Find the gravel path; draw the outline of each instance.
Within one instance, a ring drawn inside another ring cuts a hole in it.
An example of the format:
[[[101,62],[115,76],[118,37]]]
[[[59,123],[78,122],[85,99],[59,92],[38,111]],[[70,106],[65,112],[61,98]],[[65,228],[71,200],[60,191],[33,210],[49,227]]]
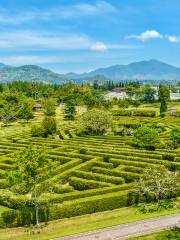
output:
[[[160,216],[162,217],[153,218],[141,221],[134,222],[132,223],[119,225],[114,227],[109,227],[101,230],[88,232],[67,237],[53,239],[56,240],[116,240],[125,239],[131,237],[139,236],[170,228],[176,226],[180,226],[180,214],[172,214],[174,215]]]

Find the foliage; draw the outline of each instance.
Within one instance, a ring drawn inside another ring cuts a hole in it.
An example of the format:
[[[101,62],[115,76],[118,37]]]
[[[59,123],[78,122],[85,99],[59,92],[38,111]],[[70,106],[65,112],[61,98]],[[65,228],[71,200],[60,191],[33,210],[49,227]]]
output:
[[[37,197],[40,196],[43,191],[47,191],[48,190],[48,186],[46,183],[46,187],[42,182],[51,174],[51,164],[47,158],[45,150],[46,149],[38,148],[35,146],[29,146],[29,147],[22,151],[19,155],[16,160],[16,166],[15,170],[10,172],[8,176],[9,185],[13,192],[23,194],[29,194],[31,201],[35,208],[36,214],[36,223],[38,226],[39,222],[39,209],[38,204]]]
[[[70,120],[74,120],[75,119],[76,111],[75,104],[73,102],[69,101],[69,103],[68,101],[64,110],[65,115],[65,119]]]
[[[52,99],[47,99],[46,101],[45,99],[44,106],[44,114],[47,116],[55,116],[55,101]]]
[[[56,121],[54,117],[45,117],[42,122],[43,133],[44,137],[47,137],[49,135],[55,134],[57,129],[57,126]]]
[[[164,117],[167,111],[167,102],[164,100],[162,100],[160,104],[160,114],[163,118]]]
[[[81,118],[82,122],[82,124],[84,127],[85,131],[89,134],[94,134],[101,135],[105,133],[112,125],[112,121],[111,117],[109,113],[103,110],[93,109],[83,114]]]
[[[167,103],[170,99],[170,91],[168,86],[164,85],[160,85],[159,88],[159,100],[161,104],[160,105],[160,113],[163,118],[164,116],[167,111]]]
[[[151,103],[155,101],[155,98],[156,90],[151,87],[151,86],[148,85],[144,87],[142,91],[143,91],[143,101],[149,103]]]
[[[44,128],[39,124],[35,124],[37,125],[33,125],[31,128],[31,136],[34,137],[43,137],[44,135]]]
[[[159,136],[158,132],[154,128],[146,127],[141,127],[137,129],[134,134],[134,141],[137,146],[149,149],[155,149],[159,143]]]
[[[19,109],[17,115],[18,117],[27,121],[28,122],[29,120],[33,118],[32,103],[33,102],[29,99],[26,99],[22,101],[19,107]]]
[[[2,112],[1,113],[1,118],[3,122],[7,127],[9,123],[15,121],[16,119],[16,113],[13,106],[10,104],[6,104],[3,108]]]
[[[140,195],[145,197],[147,201],[154,201],[158,203],[159,203],[161,199],[167,199],[173,197],[175,197],[177,193],[180,189],[179,183],[180,177],[180,172],[171,172],[161,165],[162,166],[156,167],[152,167],[144,170],[144,174],[142,179],[141,180],[137,190]]]
[[[46,172],[42,171],[43,168],[49,164],[49,163],[46,156],[45,149],[39,148],[35,146],[29,146],[29,147],[21,152],[20,153],[17,157],[16,162],[16,168],[15,170],[10,172],[8,176],[8,180],[11,187],[12,186],[13,191],[22,193],[22,194],[39,190],[37,184],[40,184],[46,177],[48,173],[46,170]]]
[[[171,134],[171,138],[173,142],[175,148],[179,147],[180,145],[180,128],[178,127],[173,129],[172,128]]]

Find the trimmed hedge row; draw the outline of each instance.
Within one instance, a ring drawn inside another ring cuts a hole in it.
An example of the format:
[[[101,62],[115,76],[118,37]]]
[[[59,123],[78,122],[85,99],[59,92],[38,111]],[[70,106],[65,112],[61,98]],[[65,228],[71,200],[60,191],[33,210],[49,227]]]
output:
[[[41,221],[54,220],[73,217],[76,216],[109,210],[112,210],[117,208],[124,207],[129,205],[129,201],[128,197],[129,195],[129,191],[125,191],[121,192],[111,193],[104,195],[94,196],[82,199],[79,199],[61,204],[55,204],[49,207],[40,207],[39,212]],[[33,208],[25,208],[21,210],[15,210],[9,211],[2,213],[3,225],[10,227],[16,227],[34,223],[35,219],[34,220],[35,213]]]
[[[136,116],[151,117],[155,117],[156,115],[156,111],[152,110],[143,110],[145,109],[139,110],[129,110],[120,109],[116,110],[113,110],[112,112],[113,116]]]
[[[119,177],[124,179],[125,177],[126,182],[132,182],[138,180],[139,180],[142,175],[135,173],[127,172],[119,170],[118,172],[118,170],[114,170],[106,169],[98,167],[93,167],[92,170],[95,173],[101,173],[106,174],[112,177],[111,178],[114,176],[115,177]]]
[[[28,201],[28,200],[25,196],[21,195],[16,195],[11,193],[10,191],[6,190],[0,189],[0,205],[15,209],[21,208],[22,207],[26,205]]]
[[[107,174],[104,172],[101,174],[89,172],[78,171],[74,171],[73,173],[73,177],[74,176],[90,180],[100,181],[101,182],[105,182],[113,184],[123,184],[125,182],[123,178],[120,176],[111,176],[111,177],[103,174]]]
[[[84,179],[76,177],[70,177],[69,180],[70,185],[73,186],[74,189],[80,191],[88,190],[89,189],[93,189],[105,187],[112,186],[109,184],[104,182],[100,182],[93,180],[88,179]]]
[[[87,190],[79,192],[76,191],[76,192],[67,193],[62,195],[58,194],[44,194],[44,196],[41,196],[40,201],[41,202],[47,201],[47,198],[50,203],[61,203],[65,201],[68,201],[83,198],[100,195],[109,193],[118,192],[126,190],[133,189],[136,185],[136,183],[128,183],[117,186],[107,187],[106,187],[99,189],[95,189]]]

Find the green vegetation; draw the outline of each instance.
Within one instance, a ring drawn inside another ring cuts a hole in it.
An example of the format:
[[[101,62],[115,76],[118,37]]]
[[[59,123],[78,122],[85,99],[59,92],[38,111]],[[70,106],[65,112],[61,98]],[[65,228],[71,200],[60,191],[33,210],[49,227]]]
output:
[[[153,92],[150,86],[143,86],[133,83],[126,86],[129,92],[129,98],[125,100],[107,100],[103,97],[107,90],[97,84],[93,86],[85,85],[80,86],[72,84],[60,86],[52,85],[17,83],[2,85],[0,112],[1,125],[0,132],[0,205],[4,207],[1,212],[0,221],[0,228],[22,226],[26,225],[96,213],[96,216],[102,216],[104,211],[112,211],[118,209],[127,212],[131,209],[141,212],[132,218],[131,214],[131,220],[136,220],[171,212],[177,211],[174,206],[166,204],[170,199],[178,198],[180,192],[178,187],[180,164],[179,133],[179,117],[167,112],[163,118],[159,115],[160,103],[152,97]],[[79,225],[71,229],[73,233],[121,223],[120,219],[112,221],[112,218],[97,225],[90,224],[83,227]],[[161,206],[161,211],[156,210],[150,214],[147,209],[150,202]],[[134,207],[124,208],[136,204],[142,201],[145,205],[147,214]],[[180,109],[179,102],[168,102],[167,94],[162,94],[166,100],[169,109],[173,107]],[[168,205],[166,212],[162,206],[162,200],[166,201],[163,205]],[[128,215],[123,221],[131,221]],[[141,98],[133,99],[135,93]],[[58,224],[62,224],[68,220],[62,220]],[[58,236],[58,231],[51,236]],[[67,233],[65,228],[61,235]],[[22,240],[25,235],[21,232]],[[48,236],[42,234],[43,239]],[[82,216],[76,219],[87,218]]]
[[[135,238],[131,238],[128,240],[132,239],[130,240],[167,240],[171,239],[172,240],[176,240],[180,239],[180,228],[176,227],[175,228],[170,230],[164,231],[157,233],[156,233],[149,235]]]
[[[164,215],[180,211],[176,209],[165,209],[159,212],[154,212],[145,214],[141,212],[135,207],[129,207],[127,208],[123,208],[117,209],[110,211],[95,213],[90,215],[86,215],[55,221],[49,222],[47,226],[43,227],[42,231],[38,234],[30,234],[32,235],[27,234],[27,228],[12,228],[4,229],[0,230],[0,239],[4,240],[8,240],[12,239],[17,240],[31,240],[36,239],[43,240],[47,240],[51,238],[61,237],[78,233],[80,233],[100,229],[125,223],[127,223],[145,219]]]
[[[141,127],[137,129],[134,134],[134,143],[138,145],[136,146],[142,147],[148,149],[154,149],[158,146],[159,142],[159,135],[157,130],[149,127]]]

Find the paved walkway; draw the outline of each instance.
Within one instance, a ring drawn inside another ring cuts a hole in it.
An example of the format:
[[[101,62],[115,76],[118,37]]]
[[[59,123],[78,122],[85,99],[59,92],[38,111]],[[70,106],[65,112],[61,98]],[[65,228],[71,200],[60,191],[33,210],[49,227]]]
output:
[[[153,218],[141,221],[130,223],[128,224],[124,224],[113,227],[109,227],[101,230],[88,232],[67,237],[59,238],[54,239],[57,240],[116,240],[125,239],[131,237],[139,236],[147,234],[166,229],[176,226],[180,226],[180,214],[172,214],[174,215],[160,216],[162,217]]]

